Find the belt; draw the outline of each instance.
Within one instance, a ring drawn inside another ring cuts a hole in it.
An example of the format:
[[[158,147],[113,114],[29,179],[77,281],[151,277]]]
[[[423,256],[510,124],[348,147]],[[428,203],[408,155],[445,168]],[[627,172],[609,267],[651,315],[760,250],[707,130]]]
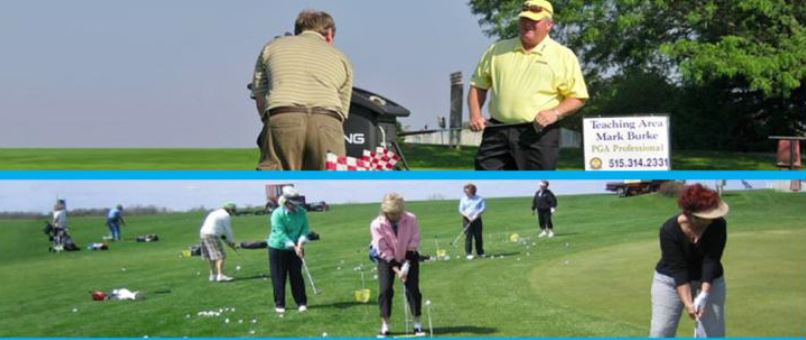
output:
[[[316,114],[329,116],[337,119],[341,121],[343,119],[342,115],[335,111],[319,107],[292,106],[285,106],[273,108],[269,110],[269,116],[290,113],[299,113]]]

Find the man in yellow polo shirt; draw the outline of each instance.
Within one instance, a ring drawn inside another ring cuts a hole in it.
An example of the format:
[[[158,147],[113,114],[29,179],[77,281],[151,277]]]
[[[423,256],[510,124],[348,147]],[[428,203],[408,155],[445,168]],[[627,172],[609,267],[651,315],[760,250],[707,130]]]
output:
[[[588,98],[587,90],[577,58],[573,52],[550,38],[549,33],[553,26],[553,6],[546,0],[527,0],[519,15],[519,37],[496,42],[484,54],[472,78],[468,99],[470,115],[470,126],[473,131],[484,131],[482,141],[475,160],[476,170],[555,170],[559,155],[560,130],[556,123],[580,109]],[[487,92],[492,93],[488,110],[491,118],[486,121],[481,110],[487,98]]]
[[[257,169],[266,170],[324,170],[327,152],[339,155],[346,155],[343,124],[349,113],[353,81],[352,65],[344,54],[333,46],[336,29],[334,19],[326,12],[306,10],[300,13],[295,23],[295,36],[281,37],[265,45],[258,57],[251,86],[259,114],[264,126],[258,140],[261,152],[261,159]]]

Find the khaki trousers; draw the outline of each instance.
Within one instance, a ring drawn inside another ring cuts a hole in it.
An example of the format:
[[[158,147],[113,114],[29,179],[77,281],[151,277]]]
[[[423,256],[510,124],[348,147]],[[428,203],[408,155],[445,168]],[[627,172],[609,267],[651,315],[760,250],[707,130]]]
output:
[[[329,115],[312,113],[283,113],[270,116],[266,114],[263,119],[264,127],[258,139],[261,153],[261,160],[257,168],[261,170],[325,170],[326,156],[328,152],[341,156],[346,155],[346,149],[342,121]]]

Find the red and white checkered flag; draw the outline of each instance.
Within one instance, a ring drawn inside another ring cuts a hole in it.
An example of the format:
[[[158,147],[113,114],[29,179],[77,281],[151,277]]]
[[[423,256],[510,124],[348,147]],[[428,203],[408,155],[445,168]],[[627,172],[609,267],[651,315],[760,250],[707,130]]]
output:
[[[394,170],[396,164],[400,161],[400,157],[393,152],[383,147],[379,147],[373,152],[368,150],[364,150],[363,155],[360,159],[347,156],[338,156],[329,152],[326,160],[326,170],[337,171],[387,171]]]

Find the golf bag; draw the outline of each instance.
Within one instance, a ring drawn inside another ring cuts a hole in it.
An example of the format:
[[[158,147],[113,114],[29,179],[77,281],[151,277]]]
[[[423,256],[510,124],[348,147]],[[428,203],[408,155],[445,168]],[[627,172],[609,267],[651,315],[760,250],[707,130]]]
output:
[[[201,245],[195,245],[190,247],[190,252],[191,256],[201,256]]]
[[[48,221],[43,231],[47,234],[51,245],[49,248],[49,252],[72,251],[77,251],[81,248],[74,242],[72,238],[64,228],[58,228],[53,225]]]
[[[158,235],[154,234],[150,234],[148,235],[140,236],[136,238],[136,242],[154,242],[159,241],[159,239]]]
[[[247,249],[264,249],[268,248],[268,243],[264,239],[260,241],[242,241],[240,244],[240,248]],[[320,239],[320,235],[314,231],[312,231],[306,236],[309,241],[315,241]]]
[[[243,241],[240,243],[240,247],[244,249],[264,249],[268,247],[267,241],[263,240],[265,241]]]
[[[109,249],[107,244],[105,243],[92,243],[86,248],[89,250],[107,250]]]

